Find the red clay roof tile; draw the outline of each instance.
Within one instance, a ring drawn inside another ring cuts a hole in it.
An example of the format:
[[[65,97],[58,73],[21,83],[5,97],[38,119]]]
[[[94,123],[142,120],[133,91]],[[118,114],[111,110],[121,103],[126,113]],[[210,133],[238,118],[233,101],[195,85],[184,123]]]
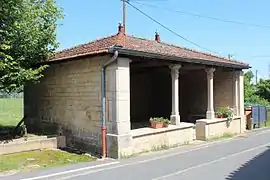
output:
[[[67,49],[65,49],[57,53],[54,58],[49,61],[53,61],[73,58],[75,57],[101,53],[108,52],[109,48],[110,48],[116,45],[121,46],[126,49],[134,50],[138,51],[158,54],[185,58],[190,59],[198,59],[210,61],[221,62],[234,63],[248,66],[248,64],[241,62],[239,62],[222,57],[217,56],[212,54],[204,53],[185,48],[162,42],[158,42],[154,40],[150,40],[127,35],[125,35],[122,33],[117,33],[117,34],[97,40],[84,44]]]

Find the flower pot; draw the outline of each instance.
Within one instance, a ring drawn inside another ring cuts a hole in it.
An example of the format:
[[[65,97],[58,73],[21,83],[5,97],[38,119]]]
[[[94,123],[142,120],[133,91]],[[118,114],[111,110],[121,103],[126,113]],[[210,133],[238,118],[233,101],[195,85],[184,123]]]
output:
[[[155,129],[159,128],[163,128],[164,124],[163,122],[151,122],[151,127]]]
[[[163,127],[168,127],[169,124],[167,123],[163,123]]]
[[[224,116],[222,115],[218,115],[215,117],[220,118],[224,118]]]

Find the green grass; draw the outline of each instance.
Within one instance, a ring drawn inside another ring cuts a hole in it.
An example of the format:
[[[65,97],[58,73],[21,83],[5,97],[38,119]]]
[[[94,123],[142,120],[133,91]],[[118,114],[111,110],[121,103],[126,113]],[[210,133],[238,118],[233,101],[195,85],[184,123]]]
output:
[[[18,122],[22,119],[23,115],[23,99],[21,98],[7,98],[1,99],[0,97],[0,126],[16,126]]]
[[[187,141],[186,142],[173,145],[169,145],[165,144],[157,145],[153,146],[150,150],[142,150],[141,152],[130,154],[121,153],[120,157],[124,159],[129,158],[139,156],[139,155],[151,152],[156,152],[170,149],[179,147],[188,145],[191,143]]]
[[[234,137],[234,134],[230,133],[224,133],[220,136],[214,136],[207,139],[206,141],[215,141],[219,140],[226,139]]]
[[[90,157],[86,155],[81,155],[58,150],[43,150],[41,151],[34,151],[18,153],[6,155],[0,155],[0,172],[12,170],[17,170],[22,171],[40,168],[59,166],[67,164],[71,164],[81,162],[87,162],[95,160],[95,158]],[[0,97],[0,129],[9,129],[17,125],[19,121],[23,118],[23,98],[11,98],[1,99]]]
[[[86,155],[82,155],[70,153],[64,151],[56,150],[43,150],[39,151],[34,151],[18,153],[6,155],[1,155],[0,158],[0,172],[2,172],[12,170],[27,171],[32,169],[41,168],[51,167],[82,162],[87,162],[95,160],[96,159]]]

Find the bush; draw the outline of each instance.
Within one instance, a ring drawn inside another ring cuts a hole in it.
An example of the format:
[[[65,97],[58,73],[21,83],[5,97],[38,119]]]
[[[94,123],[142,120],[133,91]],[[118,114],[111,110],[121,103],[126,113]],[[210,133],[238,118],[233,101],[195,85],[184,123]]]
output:
[[[233,116],[233,109],[232,109],[228,107],[222,107],[220,108],[216,111],[216,115],[218,116],[222,116],[220,117],[231,119]]]
[[[168,119],[161,117],[156,117],[152,118],[151,116],[150,121],[150,123],[160,123],[160,122],[164,123],[169,124],[170,121]]]
[[[254,95],[252,96],[251,96],[245,99],[245,106],[252,106],[259,105],[268,106],[268,107],[270,106],[270,102],[265,99],[258,96],[259,95]]]

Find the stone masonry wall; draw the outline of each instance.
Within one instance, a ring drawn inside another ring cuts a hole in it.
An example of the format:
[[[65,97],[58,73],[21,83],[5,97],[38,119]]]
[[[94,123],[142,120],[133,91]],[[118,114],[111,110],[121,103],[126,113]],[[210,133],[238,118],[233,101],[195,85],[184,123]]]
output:
[[[138,122],[143,123],[148,123],[150,117],[163,117],[170,118],[171,110],[171,79],[170,75],[169,68],[157,68],[147,69],[143,71],[134,69],[131,67],[132,72],[130,77],[131,91],[131,121],[134,123]]]
[[[199,117],[205,115],[207,108],[207,89],[206,72],[203,70],[194,70],[180,76],[182,80],[180,80],[182,85],[181,89],[182,93],[180,98],[180,102],[182,102],[180,108],[181,117],[182,121],[191,121],[193,124],[197,117],[198,118],[202,118],[204,117]],[[193,119],[192,115],[197,115]]]
[[[134,123],[138,122],[147,121],[149,118],[151,112],[150,110],[151,104],[152,106],[151,99],[151,93],[153,92],[152,85],[152,80],[151,75],[152,74],[147,71],[145,72],[132,72],[130,78],[130,83],[131,85],[130,89],[131,93],[130,92],[131,108],[131,121]]]
[[[228,106],[232,108],[233,108],[234,104],[233,95],[234,97],[234,84],[233,82],[234,74],[233,72],[225,71],[221,69],[217,69],[214,73],[214,108],[216,112],[219,109],[217,108],[224,107]]]
[[[198,70],[196,71],[192,71],[186,74],[181,75],[181,83],[183,86],[181,89],[182,93],[180,98],[181,106],[180,105],[181,118],[184,120],[188,119],[190,115],[204,115],[207,110],[207,73],[203,70]],[[214,73],[214,106],[215,112],[219,108],[228,106],[233,108],[234,104],[234,84],[233,80],[234,76],[234,72],[226,71],[218,67]]]
[[[25,87],[25,113],[28,117],[26,122],[27,126],[30,131],[38,131],[42,133],[61,133],[67,137],[67,145],[76,148],[88,150],[99,153],[101,144],[100,136],[101,122],[100,114],[101,110],[101,65],[105,62],[109,60],[110,56],[99,56],[97,57],[58,63],[56,64],[51,64],[49,68],[45,71],[44,77],[39,84],[30,84]]]

